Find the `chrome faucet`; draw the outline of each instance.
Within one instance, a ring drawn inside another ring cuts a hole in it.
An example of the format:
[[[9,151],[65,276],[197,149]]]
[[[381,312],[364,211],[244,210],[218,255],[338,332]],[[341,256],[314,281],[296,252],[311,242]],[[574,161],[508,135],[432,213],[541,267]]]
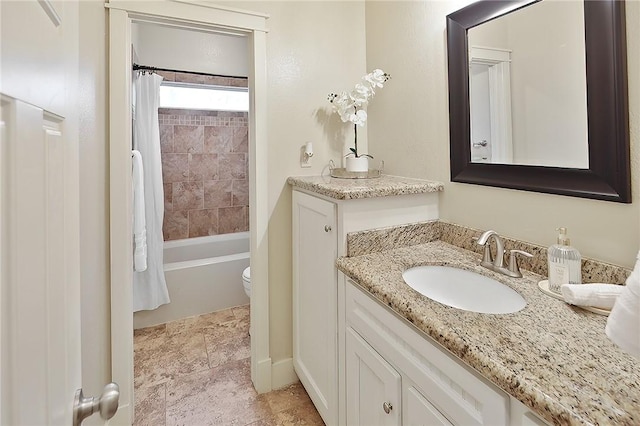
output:
[[[484,247],[484,251],[483,258],[480,265],[494,271],[511,277],[518,278],[522,276],[517,260],[517,255],[522,255],[528,257],[533,257],[533,255],[527,252],[520,250],[510,250],[509,262],[509,266],[505,268],[504,253],[505,255],[504,243],[501,237],[493,230],[487,230],[477,240],[477,244]],[[496,250],[496,257],[493,259],[490,246],[490,242],[491,238],[495,242]]]

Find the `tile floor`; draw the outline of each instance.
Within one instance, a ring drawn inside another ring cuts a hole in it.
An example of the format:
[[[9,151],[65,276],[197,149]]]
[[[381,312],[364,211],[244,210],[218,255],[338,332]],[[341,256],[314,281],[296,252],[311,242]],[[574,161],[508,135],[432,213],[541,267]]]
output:
[[[299,382],[282,389],[259,395],[255,392],[250,379],[249,309],[247,305],[134,331],[134,363],[135,425],[163,426],[246,425],[258,426],[275,425],[325,425]]]

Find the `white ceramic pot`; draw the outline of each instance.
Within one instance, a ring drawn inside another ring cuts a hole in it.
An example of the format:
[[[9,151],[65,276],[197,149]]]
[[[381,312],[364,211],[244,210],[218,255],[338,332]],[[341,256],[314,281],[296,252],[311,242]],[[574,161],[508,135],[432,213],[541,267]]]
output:
[[[351,156],[346,158],[346,170],[349,172],[368,172],[368,163],[369,158],[365,156],[357,157],[353,157]]]

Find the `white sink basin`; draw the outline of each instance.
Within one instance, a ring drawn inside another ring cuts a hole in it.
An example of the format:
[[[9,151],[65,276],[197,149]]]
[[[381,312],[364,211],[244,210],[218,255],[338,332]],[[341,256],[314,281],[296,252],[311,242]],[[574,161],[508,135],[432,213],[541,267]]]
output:
[[[412,288],[423,295],[433,300],[452,307],[473,312],[492,314],[504,314],[518,312],[526,306],[526,301],[515,291],[509,287],[493,279],[470,271],[444,266],[418,266],[406,270],[403,274],[404,281]]]

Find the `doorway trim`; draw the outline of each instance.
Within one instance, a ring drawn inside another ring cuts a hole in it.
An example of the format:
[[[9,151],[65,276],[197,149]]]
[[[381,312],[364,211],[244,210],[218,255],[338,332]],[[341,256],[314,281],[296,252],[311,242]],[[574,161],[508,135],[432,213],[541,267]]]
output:
[[[132,66],[131,49],[131,23],[139,21],[156,22],[193,30],[216,32],[231,32],[248,37],[250,64],[249,80],[250,96],[249,130],[250,230],[251,250],[252,302],[250,306],[251,334],[251,379],[259,394],[271,390],[272,365],[269,348],[268,224],[267,149],[267,124],[266,21],[269,15],[205,3],[182,0],[145,2],[122,0],[112,0],[104,4],[109,12],[109,114],[110,200],[111,316],[112,379],[121,387],[120,409],[112,424],[131,424],[133,417],[133,340],[132,285],[133,278],[131,168],[131,107]]]
[[[511,56],[511,50],[498,48],[471,46],[469,52],[470,64],[488,65],[490,110],[491,124],[491,158],[489,162],[501,164],[509,164],[513,162],[512,122],[511,105],[511,74],[510,70]],[[471,140],[471,152],[473,152],[473,140]]]

